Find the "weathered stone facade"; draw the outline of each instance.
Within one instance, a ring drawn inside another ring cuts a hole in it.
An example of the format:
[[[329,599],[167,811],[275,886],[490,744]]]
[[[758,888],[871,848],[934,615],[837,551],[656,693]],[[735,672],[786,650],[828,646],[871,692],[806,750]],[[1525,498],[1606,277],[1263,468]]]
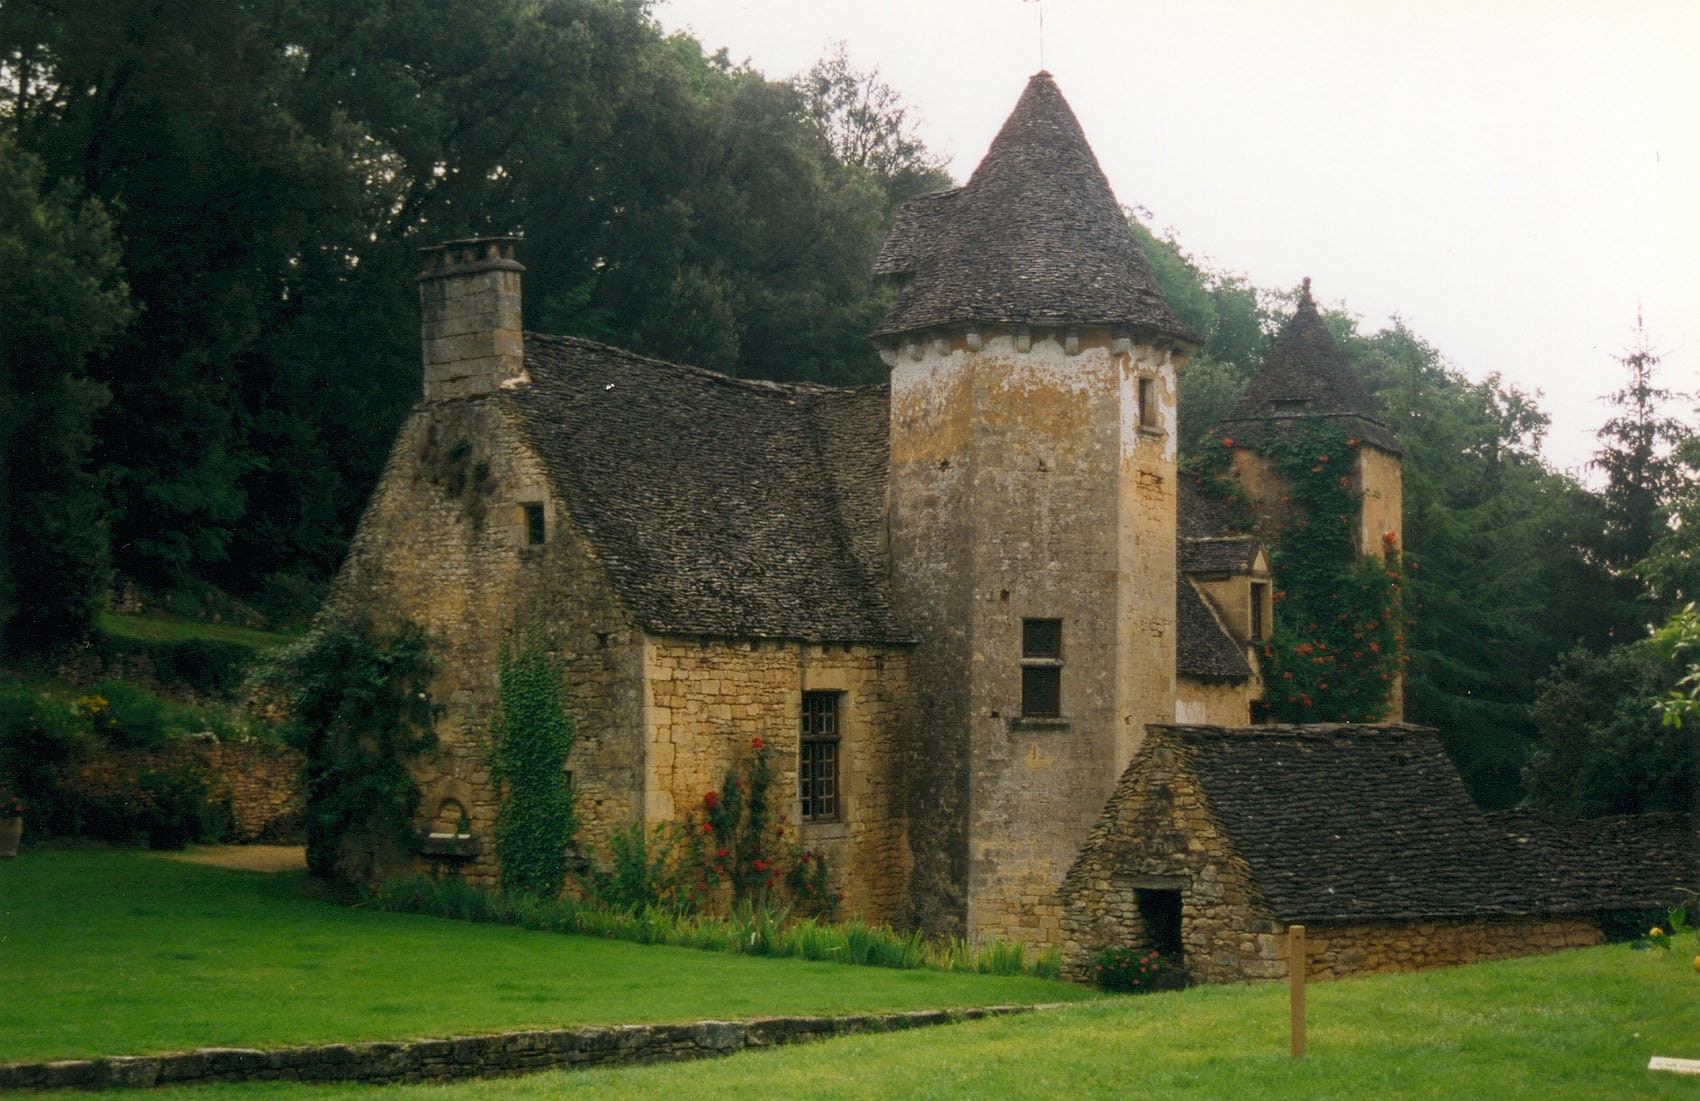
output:
[[[1090,332],[984,333],[973,348],[965,340],[892,350],[891,529],[897,599],[918,626],[917,679],[933,689],[921,698],[921,725],[933,749],[910,811],[921,846],[916,863],[932,873],[917,880],[918,902],[930,925],[969,930],[972,936],[1046,943],[1055,939],[1060,911],[1054,892],[1147,722],[1172,721],[1174,696],[1175,374],[1184,354]],[[1023,623],[1057,620],[1061,633],[1059,714],[1023,714]]]

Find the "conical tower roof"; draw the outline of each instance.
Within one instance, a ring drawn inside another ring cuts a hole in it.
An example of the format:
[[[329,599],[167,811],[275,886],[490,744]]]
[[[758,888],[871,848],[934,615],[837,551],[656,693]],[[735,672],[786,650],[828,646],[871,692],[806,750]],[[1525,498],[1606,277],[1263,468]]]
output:
[[[906,203],[876,263],[876,273],[906,276],[894,306],[873,335],[877,339],[926,329],[960,328],[976,323],[1045,326],[1096,325],[1193,342],[1197,340],[1166,302],[1077,120],[1048,72],[1036,73],[967,185]]]
[[[1351,433],[1392,454],[1401,454],[1396,434],[1378,412],[1375,403],[1349,364],[1316,309],[1308,277],[1303,284],[1297,309],[1276,338],[1268,358],[1249,383],[1239,402],[1213,432],[1217,435],[1254,444],[1269,425],[1291,417],[1324,417],[1341,422]]]

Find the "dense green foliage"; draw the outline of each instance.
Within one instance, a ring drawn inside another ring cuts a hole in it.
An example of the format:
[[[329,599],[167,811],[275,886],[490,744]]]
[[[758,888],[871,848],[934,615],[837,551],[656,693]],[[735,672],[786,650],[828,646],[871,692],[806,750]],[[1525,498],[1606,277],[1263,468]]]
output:
[[[10,134],[0,130],[0,359],[0,636],[15,649],[42,651],[87,637],[105,597],[111,563],[106,504],[91,461],[95,419],[110,397],[107,387],[89,374],[90,362],[121,331],[131,316],[128,292],[119,269],[120,248],[106,207],[68,182],[50,183],[38,158],[16,147]]]
[[[504,891],[550,897],[560,894],[568,872],[568,848],[579,827],[566,762],[574,741],[573,723],[566,709],[566,686],[559,663],[552,659],[541,636],[532,634],[517,648],[504,647],[498,662],[500,708],[490,730],[488,759],[492,778],[499,786],[501,799],[495,830],[495,842]]]
[[[0,686],[0,807],[21,806],[31,838],[80,836],[116,843],[144,843],[154,849],[176,849],[193,842],[212,841],[228,835],[232,820],[229,803],[213,798],[208,776],[193,760],[141,757],[134,768],[114,770],[107,779],[92,782],[79,778],[78,769],[100,755],[124,750],[160,748],[168,739],[204,729],[205,711],[166,701],[151,692],[124,682],[106,681],[80,693],[32,684]]]
[[[434,667],[423,631],[410,625],[391,632],[377,632],[367,626],[334,620],[320,624],[297,642],[270,652],[254,675],[257,691],[278,694],[288,709],[283,736],[304,754],[303,776],[307,802],[306,834],[308,866],[318,875],[364,881],[409,851],[419,792],[406,766],[409,759],[435,747],[431,724],[435,709],[427,693]]]
[[[34,850],[26,839],[25,852],[5,865],[5,946],[0,972],[7,994],[7,1013],[0,1016],[0,1049],[9,1061],[189,1050],[202,1046],[254,1047],[449,1036],[589,1024],[740,1019],[779,1014],[845,1014],[919,1008],[1080,1000],[1089,991],[1026,977],[861,968],[631,944],[599,937],[550,935],[497,925],[427,919],[322,901],[301,873],[267,875],[200,866],[141,853]]]
[[[607,340],[640,352],[754,376],[851,382],[874,379],[878,363],[863,339],[886,301],[868,270],[898,200],[946,182],[891,89],[835,54],[797,83],[770,80],[682,37],[664,37],[640,0],[410,0],[384,5],[246,0],[12,0],[0,12],[0,241],[9,341],[36,351],[3,384],[30,403],[0,406],[0,444],[27,420],[56,476],[51,507],[23,508],[46,491],[16,455],[10,523],[60,526],[86,553],[62,558],[65,592],[36,587],[49,610],[19,620],[17,630],[40,646],[84,628],[112,548],[119,571],[149,589],[213,583],[276,612],[309,609],[338,560],[400,418],[417,393],[416,248],[479,233],[524,232],[525,306],[531,327]]]

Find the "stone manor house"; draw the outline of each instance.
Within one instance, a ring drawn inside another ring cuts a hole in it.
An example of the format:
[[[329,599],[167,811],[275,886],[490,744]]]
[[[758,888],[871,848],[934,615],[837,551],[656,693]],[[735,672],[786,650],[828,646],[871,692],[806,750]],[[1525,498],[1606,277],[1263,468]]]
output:
[[[1198,342],[1165,301],[1080,128],[1049,74],[1036,74],[967,185],[907,204],[876,263],[899,290],[872,339],[890,369],[890,384],[852,389],[743,380],[521,328],[520,267],[509,239],[456,242],[431,251],[422,277],[424,396],[405,424],[334,589],[330,606],[389,626],[410,619],[435,640],[440,750],[413,767],[424,794],[421,859],[491,882],[496,797],[479,747],[497,703],[497,652],[515,625],[542,626],[566,666],[578,738],[570,763],[587,858],[605,861],[610,830],[684,820],[760,736],[775,752],[789,824],[831,863],[848,912],[970,937],[1068,945],[1071,960],[1118,938],[1233,959],[1199,973],[1223,979],[1269,972],[1275,922],[1293,910],[1258,836],[1258,801],[1235,803],[1215,772],[1284,775],[1282,758],[1318,755],[1313,734],[1248,729],[1262,693],[1257,656],[1272,617],[1268,556],[1255,538],[1228,532],[1177,469],[1176,377]],[[1351,476],[1363,491],[1359,549],[1400,537],[1400,448],[1323,327],[1308,292],[1229,424],[1247,442],[1291,415],[1348,421],[1362,442]],[[1383,727],[1326,735],[1331,808],[1347,815],[1368,790],[1350,780],[1417,753],[1469,833],[1505,833],[1474,814],[1431,735],[1399,725],[1396,692]],[[1400,896],[1398,851],[1439,852],[1416,835],[1375,868],[1395,881],[1341,921],[1508,920],[1508,906],[1469,909],[1467,881]],[[1235,458],[1254,503],[1280,491],[1250,448]],[[1311,859],[1309,889],[1330,892],[1328,861]],[[1455,940],[1417,964],[1478,951]],[[1573,944],[1598,934],[1566,928],[1552,937]]]

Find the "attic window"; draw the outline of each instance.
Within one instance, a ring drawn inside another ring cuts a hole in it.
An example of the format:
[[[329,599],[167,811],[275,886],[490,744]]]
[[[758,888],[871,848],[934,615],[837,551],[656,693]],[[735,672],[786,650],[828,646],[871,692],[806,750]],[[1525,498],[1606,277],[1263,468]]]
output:
[[[1310,398],[1287,398],[1273,400],[1273,413],[1278,416],[1296,416],[1301,415],[1307,411],[1310,405]]]
[[[547,533],[544,506],[540,503],[526,503],[521,505],[524,521],[526,545],[535,546],[545,544]]]
[[[1157,432],[1161,430],[1160,407],[1160,399],[1155,378],[1150,376],[1141,376],[1138,380],[1138,423],[1141,431],[1150,432]]]
[[[1062,621],[1058,619],[1024,619],[1022,625],[1021,686],[1021,715],[1025,718],[1060,718],[1060,678],[1062,669],[1061,636]]]

